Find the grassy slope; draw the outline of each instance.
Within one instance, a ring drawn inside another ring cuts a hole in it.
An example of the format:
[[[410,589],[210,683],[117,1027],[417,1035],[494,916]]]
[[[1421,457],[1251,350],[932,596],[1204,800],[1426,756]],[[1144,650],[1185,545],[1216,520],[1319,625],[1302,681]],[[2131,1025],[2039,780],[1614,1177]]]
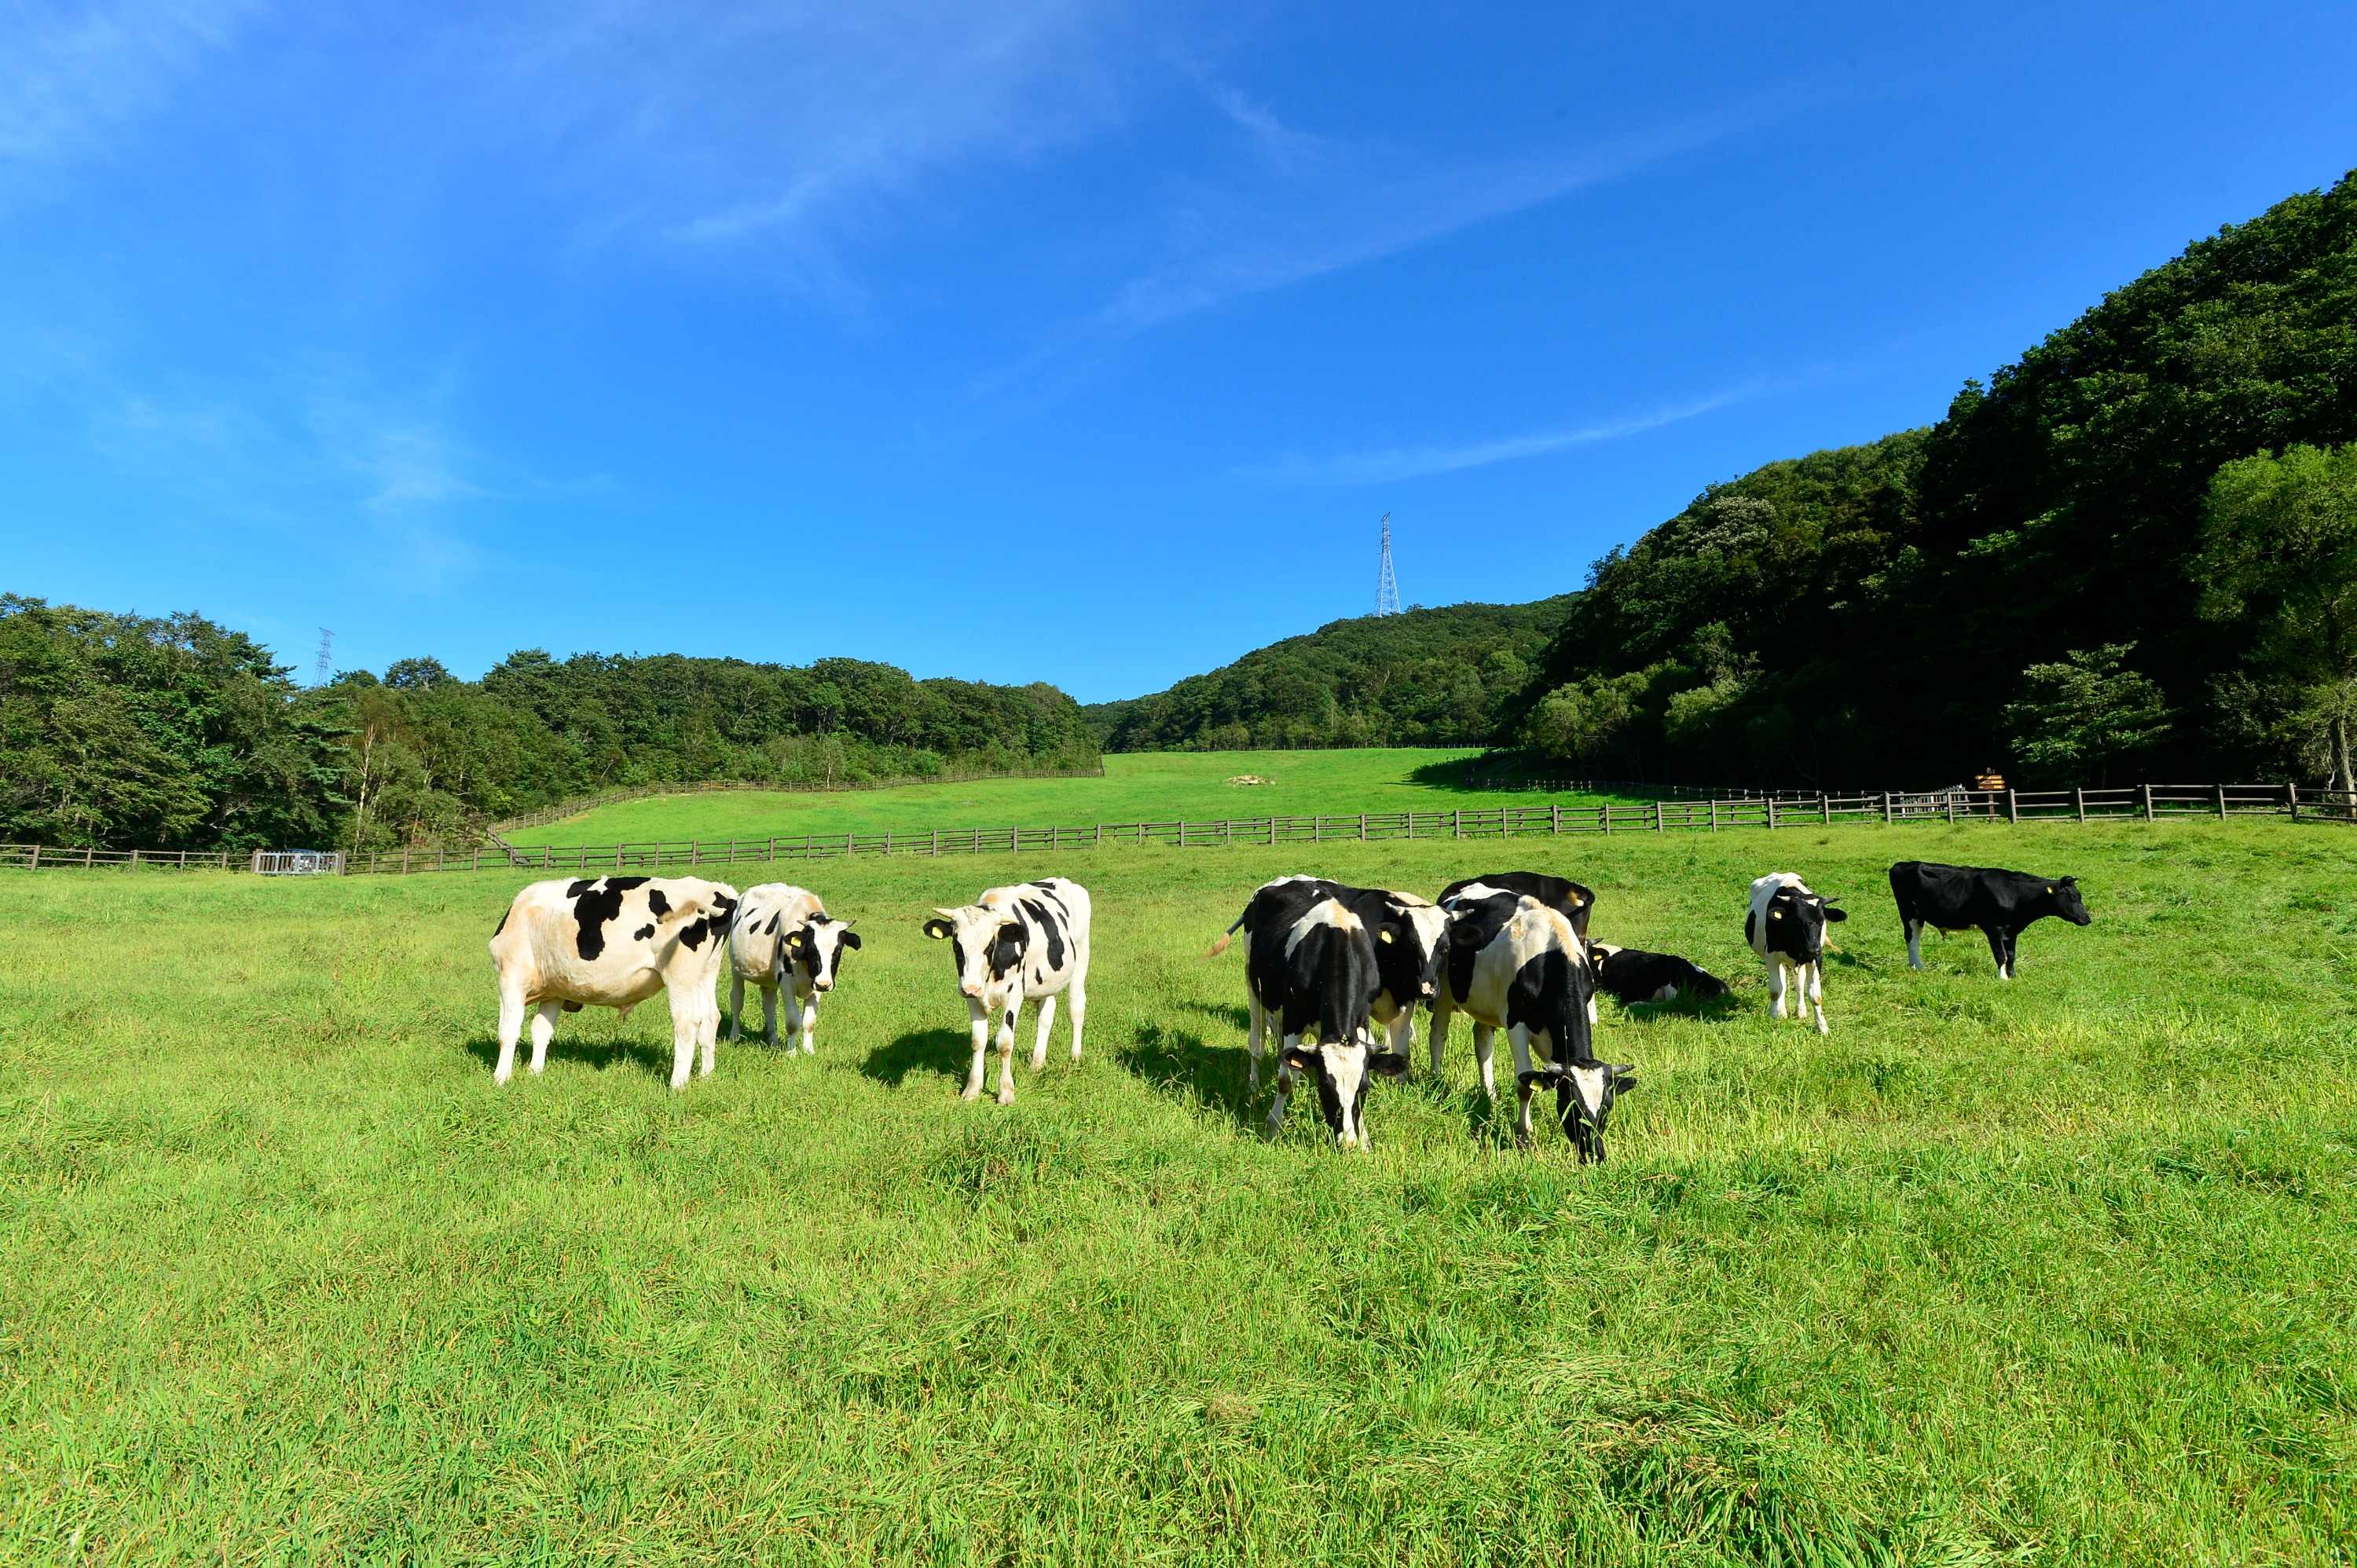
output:
[[[2357,1118],[2349,955],[2357,842],[2334,830],[2195,823],[2050,830],[1868,828],[1515,843],[1327,845],[1322,866],[1357,880],[1420,886],[1507,862],[1573,872],[1599,886],[1598,935],[1689,952],[1739,983],[1731,1015],[1635,1019],[1607,1004],[1600,1047],[1645,1075],[1615,1120],[1611,1165],[1581,1171],[1557,1134],[1527,1157],[1501,1145],[1475,1101],[1461,1029],[1444,1076],[1377,1090],[1372,1157],[1339,1158],[1307,1117],[1265,1148],[1242,1106],[1240,961],[1194,956],[1290,851],[1104,851],[1044,862],[829,864],[823,889],[869,934],[808,1058],[724,1043],[718,1077],[670,1095],[662,1007],[566,1018],[546,1077],[492,1090],[488,936],[518,876],[291,882],[63,872],[15,879],[0,921],[0,1552],[19,1561],[70,1554],[621,1560],[1667,1562],[2328,1562],[2357,1546],[2352,1275],[2357,1275]],[[1051,869],[1085,880],[1099,908],[1088,1061],[1023,1077],[1015,1108],[959,1103],[963,1025],[942,950],[914,931],[925,905]],[[2076,871],[2098,923],[2029,934],[2020,982],[2000,987],[1976,938],[1933,945],[1931,974],[1908,973],[1880,870],[1908,854]],[[1768,1022],[1738,937],[1744,882],[1771,865],[1800,869],[1857,909],[1830,978],[1831,1038]]]
[[[1471,750],[1396,748],[1362,750],[1126,754],[1107,756],[1103,779],[1007,779],[826,793],[728,792],[627,802],[512,835],[517,843],[594,844],[655,840],[764,838],[772,833],[1055,825],[1411,810],[1437,811],[1555,798],[1464,791],[1413,779],[1414,769],[1479,753]],[[1271,787],[1232,788],[1223,780],[1248,773],[1274,779]]]

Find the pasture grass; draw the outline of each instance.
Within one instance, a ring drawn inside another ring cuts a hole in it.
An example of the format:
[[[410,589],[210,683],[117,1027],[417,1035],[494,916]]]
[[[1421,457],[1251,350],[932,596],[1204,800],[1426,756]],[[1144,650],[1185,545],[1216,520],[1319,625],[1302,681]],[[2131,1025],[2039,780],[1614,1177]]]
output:
[[[494,1089],[490,935],[521,875],[265,881],[232,875],[57,872],[11,878],[0,931],[0,1552],[10,1561],[846,1563],[2347,1563],[2357,1542],[2357,1099],[2351,1083],[2357,841],[2329,826],[2170,823],[2049,829],[1929,826],[1322,846],[1316,870],[1429,892],[1454,875],[1517,866],[1572,874],[1598,887],[1598,936],[1688,954],[1737,983],[1727,1006],[1604,1013],[1598,1048],[1643,1075],[1614,1116],[1609,1165],[1580,1168],[1552,1127],[1523,1155],[1479,1101],[1461,1022],[1443,1075],[1374,1089],[1371,1156],[1338,1155],[1308,1110],[1270,1147],[1244,1095],[1240,954],[1198,956],[1265,875],[1311,866],[1304,847],[827,863],[821,891],[866,935],[806,1058],[724,1040],[717,1076],[671,1094],[664,1007],[566,1016],[544,1076]],[[920,916],[994,882],[1071,874],[1097,905],[1087,1059],[1019,1073],[1017,1105],[963,1104],[964,1010]],[[2035,927],[2004,985],[1977,936],[1929,943],[1930,973],[1909,972],[1882,870],[1911,855],[2079,875],[2096,924]],[[1790,868],[1853,908],[1829,972],[1830,1037],[1770,1020],[1739,932],[1746,883]]]
[[[1458,789],[1446,765],[1480,755],[1477,749],[1388,748],[1345,750],[1112,754],[1105,757],[1103,778],[993,779],[840,791],[732,791],[659,797],[623,802],[508,835],[517,844],[603,844],[627,842],[764,840],[772,834],[1077,825],[1122,822],[1481,808],[1588,798]],[[1269,779],[1265,786],[1233,786],[1225,780],[1248,774]]]

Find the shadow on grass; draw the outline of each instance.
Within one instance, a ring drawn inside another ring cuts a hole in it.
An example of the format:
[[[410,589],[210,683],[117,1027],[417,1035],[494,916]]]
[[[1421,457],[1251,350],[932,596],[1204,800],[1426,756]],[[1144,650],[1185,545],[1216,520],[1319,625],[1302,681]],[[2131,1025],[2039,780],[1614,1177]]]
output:
[[[859,1070],[866,1076],[897,1089],[910,1073],[926,1069],[963,1084],[972,1064],[972,1042],[970,1031],[941,1028],[903,1035],[889,1045],[877,1047],[862,1062]]]
[[[668,1081],[673,1065],[671,1047],[637,1040],[602,1040],[565,1036],[561,1028],[551,1041],[546,1057],[548,1063],[569,1062],[583,1063],[599,1071],[627,1062]],[[481,1062],[487,1070],[496,1070],[500,1047],[495,1036],[485,1035],[468,1040],[465,1049]],[[528,1034],[518,1042],[515,1070],[520,1076],[530,1073],[531,1047]]]
[[[1142,1026],[1134,1040],[1116,1053],[1124,1069],[1157,1087],[1183,1091],[1199,1105],[1228,1115],[1240,1127],[1256,1127],[1258,1122],[1246,1090],[1246,1052],[1242,1046],[1212,1047],[1192,1033],[1149,1024]],[[1201,1008],[1223,1017],[1229,1010]],[[1273,1063],[1264,1061],[1264,1075],[1273,1070]]]
[[[1197,1014],[1232,1026],[1240,1033],[1248,1031],[1250,1020],[1249,1008],[1243,1004],[1218,1004],[1189,999],[1178,1003],[1179,1009]]]
[[[1482,758],[1475,757],[1427,762],[1411,769],[1406,778],[1410,782],[1429,788],[1455,790],[1464,788],[1469,772]]]
[[[1724,1022],[1748,1010],[1743,1000],[1731,992],[1706,1000],[1684,994],[1671,1002],[1641,1002],[1619,1005],[1620,1015],[1629,1021],[1642,1023],[1666,1016],[1690,1017],[1708,1022]]]

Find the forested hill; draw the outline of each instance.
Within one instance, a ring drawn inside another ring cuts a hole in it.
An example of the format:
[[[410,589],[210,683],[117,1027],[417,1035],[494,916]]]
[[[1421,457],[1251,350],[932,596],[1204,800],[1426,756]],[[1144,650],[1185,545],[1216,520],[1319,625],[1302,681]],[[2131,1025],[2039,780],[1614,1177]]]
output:
[[[346,671],[323,688],[297,688],[264,646],[194,615],[141,618],[0,594],[0,841],[150,847],[370,846],[435,842],[512,812],[619,784],[726,779],[821,783],[929,777],[947,770],[1027,771],[1089,767],[1097,745],[1073,699],[1045,682],[1019,688],[912,677],[896,667],[838,658],[796,668],[725,659],[515,653],[476,682],[456,679],[434,659],[403,660],[382,675]]]
[[[1480,745],[1491,738],[1501,706],[1523,689],[1572,601],[1564,596],[1519,605],[1467,604],[1340,620],[1253,651],[1227,666],[1182,681],[1163,693],[1085,709],[1108,750],[1228,749],[1256,747]]]
[[[2119,290],[1954,402],[1933,428],[1770,467],[1706,490],[1684,511],[1598,564],[1532,681],[1504,715],[1514,739],[1550,760],[1629,778],[1883,786],[1950,780],[1989,762],[2038,784],[2131,777],[2347,777],[2357,708],[2357,174],[2206,239]]]

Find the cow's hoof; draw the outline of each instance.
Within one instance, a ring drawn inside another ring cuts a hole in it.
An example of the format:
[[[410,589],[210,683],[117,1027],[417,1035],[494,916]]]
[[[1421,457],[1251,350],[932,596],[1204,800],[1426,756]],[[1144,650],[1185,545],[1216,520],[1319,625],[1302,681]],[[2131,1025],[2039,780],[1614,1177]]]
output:
[[[1263,1122],[1260,1132],[1260,1136],[1264,1142],[1274,1143],[1279,1135],[1281,1124],[1273,1119]]]
[[[805,1042],[801,1048],[802,1055],[814,1055],[814,1045]]]
[[[970,1086],[962,1090],[960,1097],[963,1101],[971,1102],[978,1100],[980,1095],[980,1086]]]
[[[1045,1052],[1040,1052],[1032,1058],[1030,1063],[1030,1070],[1036,1073],[1043,1071],[1046,1062]]]
[[[1015,1104],[1016,1096],[1011,1090],[1003,1090],[996,1095],[996,1103],[1004,1108]]]

